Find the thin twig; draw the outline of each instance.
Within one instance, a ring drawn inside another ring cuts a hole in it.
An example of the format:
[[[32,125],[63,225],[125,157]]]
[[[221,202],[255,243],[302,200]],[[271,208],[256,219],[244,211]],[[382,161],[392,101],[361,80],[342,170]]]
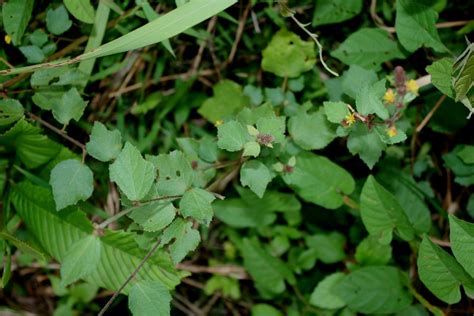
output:
[[[418,133],[420,132],[429,121],[434,114],[438,109],[446,98],[446,95],[442,95],[439,99],[435,105],[431,110],[425,117],[419,125],[417,126],[416,131]]]
[[[157,240],[157,241],[150,251],[149,251],[136,268],[125,281],[109,300],[106,304],[101,310],[98,314],[98,316],[103,316],[104,314],[111,305],[115,299],[128,284],[138,273],[146,262],[155,252],[159,247],[160,245],[161,240]]]
[[[230,265],[210,266],[200,266],[181,263],[176,266],[178,269],[188,271],[194,273],[203,273],[216,274],[220,275],[233,277],[237,279],[248,279],[250,278],[245,269],[239,266]]]
[[[247,22],[248,15],[251,9],[252,5],[251,1],[250,0],[244,11],[241,18],[240,18],[234,42],[231,51],[227,60],[227,63],[230,64],[234,59],[237,52],[238,45],[242,37],[245,26],[246,20]]]
[[[441,22],[436,24],[435,27],[439,29],[444,28],[449,28],[454,27],[463,26],[471,22],[473,20],[461,20],[463,21],[459,21]],[[394,27],[387,27],[381,26],[379,27],[390,33],[396,33],[396,28]]]

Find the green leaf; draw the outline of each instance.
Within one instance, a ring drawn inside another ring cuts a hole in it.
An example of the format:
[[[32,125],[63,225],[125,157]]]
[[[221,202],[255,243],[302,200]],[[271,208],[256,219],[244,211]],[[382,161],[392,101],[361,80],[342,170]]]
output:
[[[381,244],[389,244],[392,239],[392,234],[395,229],[402,239],[409,241],[414,238],[414,230],[401,206],[393,195],[378,183],[371,174],[367,180],[362,190],[360,201],[361,214],[362,220],[370,235],[376,236]]]
[[[55,35],[60,35],[67,31],[72,26],[72,22],[69,18],[66,8],[62,5],[61,5],[55,9],[48,9],[46,13],[46,24],[48,31]]]
[[[324,113],[325,109],[321,107],[317,111],[309,114],[301,110],[297,115],[290,117],[288,125],[288,130],[295,143],[302,148],[306,150],[312,150],[324,148],[336,138],[335,126],[328,122]],[[335,104],[343,104],[347,111],[347,107],[341,102]]]
[[[166,228],[163,233],[161,237],[161,245],[163,246],[169,244],[173,240],[175,241],[168,246],[169,251],[174,264],[181,262],[189,252],[195,250],[199,244],[200,240],[200,236],[199,232],[192,227],[193,223],[180,218],[176,218],[171,225]]]
[[[374,70],[369,70],[355,64],[350,66],[349,70],[344,73],[342,82],[343,92],[351,97],[351,98],[356,99],[358,95],[364,86],[368,85],[369,87],[376,83],[378,79],[377,74]]]
[[[24,116],[24,109],[22,104],[18,100],[12,99],[5,99],[0,101],[0,126],[6,126],[11,124],[19,120]]]
[[[58,211],[68,206],[76,204],[80,200],[87,200],[92,195],[93,189],[93,174],[89,167],[77,160],[73,159],[65,160],[56,165],[51,172],[50,180],[49,182],[51,186],[56,204],[56,210]]]
[[[353,33],[335,50],[330,54],[348,65],[357,65],[369,69],[380,69],[380,63],[397,58],[404,58],[403,54],[399,49],[396,42],[391,39],[386,31],[374,28],[362,28]]]
[[[155,168],[151,162],[145,161],[136,147],[127,142],[114,163],[109,166],[110,179],[116,183],[127,198],[133,201],[137,201],[145,197],[152,185],[156,176]]]
[[[232,152],[238,151],[242,150],[245,144],[250,140],[250,136],[247,131],[242,124],[236,121],[230,121],[218,126],[218,141],[217,143],[219,148]]]
[[[279,310],[272,306],[267,304],[256,304],[252,306],[251,311],[251,316],[283,316],[283,314]]]
[[[306,237],[305,240],[308,247],[312,249],[315,254],[317,259],[321,260],[324,264],[330,264],[338,262],[344,260],[346,256],[344,249],[346,242],[344,235],[336,232],[333,232],[329,234],[318,234]]]
[[[43,51],[39,47],[32,45],[26,45],[28,46],[23,46],[19,47],[20,50],[23,55],[27,58],[27,62],[32,64],[41,62],[45,59],[45,55]]]
[[[363,115],[373,114],[377,114],[381,119],[385,120],[389,118],[389,114],[388,110],[382,102],[382,98],[386,91],[385,84],[386,79],[381,79],[383,80],[378,81],[371,85],[366,84],[362,86],[356,98],[356,106],[359,113]]]
[[[244,144],[244,150],[242,154],[243,157],[253,156],[254,157],[258,157],[260,153],[261,147],[260,149],[260,144],[254,141],[251,141]]]
[[[29,39],[32,44],[39,47],[43,47],[48,41],[48,35],[42,30],[38,29],[29,35]]]
[[[179,206],[181,214],[185,217],[191,217],[196,220],[200,223],[208,226],[212,220],[213,214],[212,208],[211,204],[215,199],[214,195],[205,190],[198,188],[192,188],[184,193],[184,194],[180,201]]]
[[[431,8],[426,6],[422,3],[409,0],[401,0],[396,2],[396,14],[395,27],[398,38],[403,47],[412,52],[423,46],[432,48],[438,52],[447,52],[447,49],[441,41],[438,34],[436,26],[436,21],[439,15]]]
[[[384,244],[380,243],[377,237],[370,235],[360,242],[356,249],[355,258],[361,266],[376,266],[383,265],[387,264],[390,260],[392,256],[392,249],[391,245]]]
[[[33,11],[34,0],[11,0],[2,4],[2,12],[3,24],[5,31],[11,38],[14,45],[19,46],[21,42],[22,37],[27,27]]]
[[[474,146],[472,145],[465,145],[457,154],[465,164],[474,164]]]
[[[403,286],[402,276],[397,268],[386,266],[363,267],[351,273],[343,279],[338,282],[333,289],[332,293],[344,299],[351,310],[365,314],[388,314],[395,313],[410,305],[412,299]]]
[[[365,124],[360,124],[356,123],[348,137],[347,146],[352,155],[358,155],[371,170],[380,158],[384,149],[387,147],[381,140],[379,136],[374,131],[369,131]]]
[[[41,130],[28,123],[25,119],[21,119],[9,130],[0,136],[0,144],[6,145],[9,148],[14,148],[19,159],[29,168],[35,168],[46,163],[47,162],[57,155],[61,147],[56,143],[47,138],[45,135],[41,135]]]
[[[474,69],[474,45],[470,43],[470,46],[466,49],[467,53],[464,53],[460,56],[464,56],[460,61],[456,61],[455,70],[455,76],[453,84],[456,95],[455,101],[459,101],[465,98],[470,90],[474,84],[474,75],[473,77]]]
[[[128,216],[135,222],[142,226],[145,231],[153,232],[158,231],[163,229],[171,223],[174,219],[176,215],[176,210],[172,203],[168,202],[157,201],[139,207],[130,213]]]
[[[96,159],[105,162],[115,159],[119,154],[122,148],[122,139],[121,134],[118,130],[110,131],[100,122],[96,121],[93,126],[91,133],[89,142],[86,145],[87,153]]]
[[[456,148],[451,152],[442,156],[446,166],[454,172],[455,176],[454,181],[462,185],[467,186],[474,184],[474,164],[469,164],[464,162],[458,154],[464,148],[461,146],[456,146]]]
[[[240,110],[249,105],[249,98],[243,94],[242,87],[238,84],[230,80],[223,80],[215,85],[213,88],[213,97],[209,98],[203,103],[198,112],[211,123],[215,123],[218,121],[233,118]]]
[[[89,0],[63,0],[64,4],[69,12],[77,19],[82,22],[90,24],[94,24],[94,18],[95,14],[94,9]]]
[[[458,261],[470,275],[474,277],[474,261],[472,260],[474,251],[474,224],[461,220],[452,215],[449,215],[451,247],[454,255]]]
[[[357,15],[361,12],[362,8],[362,0],[354,0],[350,1],[342,0],[334,0],[330,1],[326,0],[317,0],[316,2],[314,14],[312,24],[314,26],[338,23],[348,20]]]
[[[81,117],[88,102],[84,101],[76,88],[72,88],[63,94],[59,102],[53,104],[52,109],[54,118],[59,122],[63,124],[68,124],[71,119],[78,121]]]
[[[100,260],[101,252],[101,243],[98,237],[93,235],[89,235],[73,243],[72,245],[65,254],[64,259],[61,265],[61,277],[63,286],[66,286],[91,274],[97,267]]]
[[[277,117],[274,113],[272,116],[259,118],[256,123],[257,128],[260,134],[270,135],[274,138],[272,142],[279,143],[283,142],[285,139],[285,117]]]
[[[339,272],[328,275],[322,281],[320,281],[313,291],[310,297],[309,301],[311,305],[322,308],[327,309],[338,309],[344,307],[346,304],[346,302],[338,296],[333,293],[333,289],[339,282],[345,278],[345,274]]]
[[[315,64],[316,58],[314,47],[314,43],[311,41],[305,42],[297,35],[285,29],[282,29],[275,34],[269,44],[263,51],[262,67],[264,71],[270,72],[278,76],[283,77],[295,78],[300,76],[303,73],[313,68]]]
[[[344,169],[333,163],[327,158],[310,153],[301,153],[296,158],[296,165],[292,171],[282,175],[285,182],[299,195],[305,200],[330,209],[335,209],[339,207],[343,204],[343,195],[351,194],[355,187],[355,183],[351,175]]]
[[[336,102],[326,101],[323,103],[324,107],[324,112],[329,122],[337,124],[340,124],[350,113],[346,103],[340,101]]]
[[[452,98],[455,98],[455,95],[452,83],[453,66],[453,62],[452,58],[447,58],[447,57],[436,61],[426,68],[426,70],[431,76],[431,83],[439,90],[443,93]]]
[[[140,281],[135,283],[130,290],[128,305],[134,316],[146,316],[151,315],[162,316],[166,316],[170,315],[170,305],[172,297],[168,289],[161,282],[145,280],[146,281]]]
[[[218,219],[227,225],[235,228],[258,227],[266,226],[271,224],[276,220],[276,216],[273,211],[261,210],[257,212],[248,204],[243,200],[239,198],[228,198],[222,201],[218,200],[213,204],[215,215]]]
[[[474,280],[462,267],[454,258],[432,242],[426,235],[423,240],[420,246],[417,263],[418,267],[418,272],[421,280],[428,289],[437,297],[441,300],[449,304],[455,304],[461,300],[460,286],[464,285],[471,289],[474,288]]]
[[[47,257],[45,253],[43,253],[41,249],[38,249],[37,245],[28,243],[18,238],[14,235],[6,231],[0,231],[0,240],[4,240],[15,246],[17,248],[22,252],[26,254],[29,254],[39,259],[40,260],[46,261]],[[1,245],[2,245],[3,248],[3,242]],[[4,274],[5,276],[5,271]]]
[[[268,185],[272,179],[272,175],[270,170],[261,162],[257,160],[252,160],[244,163],[240,170],[240,181],[243,186],[248,186],[258,197],[262,198]]]

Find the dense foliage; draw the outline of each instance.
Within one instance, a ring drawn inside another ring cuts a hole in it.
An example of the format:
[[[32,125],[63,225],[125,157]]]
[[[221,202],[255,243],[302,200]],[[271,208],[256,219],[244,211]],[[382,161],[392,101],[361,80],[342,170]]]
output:
[[[123,314],[128,309],[134,315],[329,315],[385,314],[428,315],[473,314],[474,286],[474,196],[470,195],[474,181],[473,126],[469,118],[474,111],[474,44],[469,43],[474,5],[471,1],[421,0],[314,0],[292,1],[182,0],[171,1],[2,0],[0,66],[0,187],[2,212],[0,238],[2,265],[1,291],[2,311],[18,310],[53,315]]]

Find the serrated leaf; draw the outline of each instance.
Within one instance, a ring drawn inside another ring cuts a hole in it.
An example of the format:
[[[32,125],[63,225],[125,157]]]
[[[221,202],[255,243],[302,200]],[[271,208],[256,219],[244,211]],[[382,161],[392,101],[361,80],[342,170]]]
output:
[[[383,80],[378,81],[371,85],[363,85],[356,98],[356,106],[359,113],[363,115],[373,114],[377,114],[380,118],[384,120],[388,119],[389,115],[388,109],[385,106],[382,101],[382,98],[386,90],[385,87],[385,79],[381,79]]]
[[[456,97],[455,96],[452,83],[453,64],[453,60],[450,58],[444,58],[434,62],[429,66],[426,67],[426,71],[431,75],[431,83],[439,90],[443,93],[452,98]]]
[[[51,174],[49,182],[52,188],[54,198],[56,205],[56,210],[58,211],[68,206],[76,204],[80,200],[87,200],[92,195],[93,189],[93,174],[89,167],[77,160],[73,159],[65,160],[56,165],[51,172]]]
[[[269,169],[261,162],[257,160],[252,160],[244,163],[240,170],[240,181],[243,186],[248,186],[258,197],[262,198],[268,185],[272,179],[272,175]]]
[[[404,58],[403,54],[399,49],[396,42],[391,39],[386,31],[374,28],[362,28],[353,33],[335,50],[330,54],[348,65],[357,65],[369,69],[379,69],[382,62],[397,58]]]
[[[72,245],[65,254],[64,259],[61,265],[61,276],[63,287],[70,284],[91,274],[97,267],[100,260],[101,252],[101,243],[98,237],[93,235],[89,235],[72,244]]]
[[[213,213],[211,204],[215,199],[214,195],[205,190],[198,188],[193,188],[185,192],[179,203],[180,211],[184,217],[191,217],[196,220],[200,223],[208,226],[212,219]]]
[[[289,119],[288,128],[289,133],[297,145],[306,150],[315,150],[324,148],[336,138],[336,127],[328,122],[324,113],[326,111],[321,106],[317,111],[310,114],[300,111],[297,115],[293,116]],[[343,104],[342,102],[335,104]],[[347,111],[347,106],[344,106]]]
[[[356,64],[350,66],[349,70],[345,72],[342,78],[342,88],[344,93],[355,99],[365,85],[371,86],[378,81],[377,73],[371,69],[366,69]]]
[[[309,303],[314,306],[326,309],[338,309],[343,307],[347,304],[342,298],[334,294],[332,290],[335,285],[339,282],[345,278],[345,274],[338,272],[327,276],[321,281],[317,285],[310,296]]]
[[[305,200],[330,209],[335,209],[339,207],[343,204],[343,194],[351,194],[355,187],[355,183],[352,177],[347,171],[331,161],[327,158],[310,153],[301,153],[296,158],[296,165],[292,171],[282,175],[285,182],[297,193]]]
[[[22,104],[18,100],[12,99],[5,99],[0,101],[0,126],[6,126],[11,124],[17,121],[23,117],[24,113],[24,109]]]
[[[122,148],[122,139],[121,134],[118,130],[110,131],[100,122],[96,121],[92,129],[89,142],[85,144],[88,154],[97,159],[101,161],[106,162],[116,158],[119,154]]]
[[[327,118],[329,122],[337,124],[340,124],[350,113],[346,103],[340,101],[338,102],[325,101],[323,104],[324,106],[324,111]]]
[[[283,28],[274,35],[271,41],[262,53],[262,69],[281,77],[297,78],[304,72],[309,70],[315,65],[316,57],[314,46],[314,42],[310,41],[307,42],[302,40],[299,36]]]
[[[361,203],[360,207],[362,220],[370,235],[376,236],[381,244],[389,244],[392,239],[392,234],[394,230],[399,234],[402,239],[409,241],[414,238],[414,230],[401,206],[393,195],[378,183],[371,174],[367,180],[362,190],[360,199]]]
[[[230,80],[223,80],[215,85],[213,88],[213,96],[204,102],[198,111],[200,114],[210,122],[214,124],[218,121],[232,118],[242,109],[250,104],[249,98],[243,94],[242,87],[238,84]]]
[[[461,300],[460,286],[463,285],[471,289],[474,288],[474,280],[462,267],[454,258],[432,242],[426,235],[423,240],[420,246],[417,262],[419,276],[424,285],[436,296],[443,301],[449,304],[455,304]]]
[[[230,121],[218,126],[218,143],[219,148],[232,152],[242,150],[245,143],[250,140],[250,136],[247,131],[242,124],[236,121]]]
[[[449,215],[450,231],[450,235],[451,247],[454,255],[458,261],[469,274],[474,278],[474,263],[473,259],[474,249],[474,224],[461,220],[452,215]]]
[[[131,212],[128,216],[135,222],[142,226],[145,231],[155,232],[163,229],[171,223],[174,219],[176,215],[176,210],[172,203],[166,202],[157,201],[139,207]]]
[[[362,0],[353,0],[349,1],[345,0],[334,0],[330,1],[324,0],[317,0],[316,2],[314,14],[312,24],[314,26],[338,23],[348,20],[357,15],[361,12],[362,8]]]
[[[64,93],[58,103],[53,103],[52,110],[54,118],[59,122],[63,124],[68,124],[71,119],[78,121],[81,117],[88,102],[84,101],[76,88],[72,88]]]
[[[285,138],[285,131],[286,127],[285,121],[285,117],[278,117],[274,114],[268,117],[259,118],[256,123],[258,131],[262,134],[271,135],[275,139],[271,142],[279,143],[283,142]]]
[[[60,104],[61,102],[61,97],[63,96],[64,92],[54,91],[37,91],[32,97],[32,101],[39,107],[44,110],[52,110],[54,104]]]
[[[348,137],[347,146],[352,155],[358,155],[371,170],[380,158],[384,149],[387,147],[381,140],[379,136],[373,131],[369,131],[365,124],[360,124],[356,123]]]
[[[94,24],[94,18],[95,14],[94,9],[89,0],[63,0],[64,4],[69,12],[77,19],[82,22],[90,24]]]
[[[395,27],[398,38],[400,42],[408,51],[413,52],[423,46],[430,47],[439,52],[445,52],[448,50],[441,41],[435,24],[438,17],[438,14],[431,8],[424,5],[423,3],[409,0],[401,0],[396,2],[396,14]]]
[[[409,306],[412,300],[411,296],[404,288],[401,274],[397,268],[386,266],[363,267],[351,273],[337,283],[333,289],[332,293],[344,299],[351,310],[361,313],[368,314],[388,314],[395,313]]]
[[[390,260],[392,256],[392,249],[391,245],[383,244],[379,242],[378,238],[372,235],[367,237],[360,242],[356,249],[355,258],[361,266],[376,266],[383,265],[387,264]]]
[[[47,10],[46,15],[46,26],[49,32],[55,35],[60,35],[67,31],[72,26],[72,22],[69,18],[66,8],[62,4],[55,9],[51,8]]]
[[[137,148],[131,144],[127,142],[114,163],[109,166],[110,179],[116,183],[127,198],[133,201],[137,201],[145,197],[152,185],[156,176],[154,165],[150,162],[144,160]]]
[[[11,0],[2,4],[2,11],[3,25],[6,33],[11,37],[13,44],[17,46],[21,44],[21,40],[24,33],[27,27],[32,14],[34,4],[34,0]]]
[[[166,316],[170,315],[170,305],[172,297],[168,289],[161,282],[145,280],[146,281],[140,281],[135,283],[130,290],[128,305],[134,316],[146,316],[151,315],[162,316]]]
[[[19,47],[19,48],[21,52],[26,58],[28,63],[29,63],[33,64],[42,62],[45,58],[45,55],[42,49],[36,46],[32,45],[26,45],[28,46],[23,46]]]
[[[161,237],[161,246],[167,245],[173,261],[176,264],[182,261],[189,252],[195,250],[199,244],[201,238],[199,232],[192,227],[193,223],[180,218],[178,218],[173,221],[173,223],[165,229]],[[174,240],[171,244],[169,243]]]

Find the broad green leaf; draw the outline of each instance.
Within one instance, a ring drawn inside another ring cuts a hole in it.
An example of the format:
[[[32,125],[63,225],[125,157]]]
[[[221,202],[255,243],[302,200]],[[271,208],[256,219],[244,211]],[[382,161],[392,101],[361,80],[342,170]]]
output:
[[[314,42],[310,41],[307,42],[302,40],[299,36],[285,29],[282,29],[275,34],[267,47],[263,50],[262,69],[281,77],[295,78],[300,76],[300,74],[313,68],[316,60],[316,54],[314,48]]]
[[[249,98],[243,94],[242,87],[236,83],[230,80],[223,80],[215,85],[213,88],[213,96],[204,102],[198,111],[206,119],[213,124],[220,120],[223,120],[233,118],[240,110],[249,105]]]
[[[23,46],[19,47],[19,48],[21,52],[26,58],[28,63],[33,64],[42,62],[45,58],[45,55],[43,51],[39,47],[32,45],[26,45],[28,46]]]
[[[84,101],[76,88],[72,88],[64,93],[58,103],[53,103],[52,110],[54,118],[59,122],[63,124],[68,124],[71,119],[78,121],[81,117],[88,102]]]
[[[393,230],[396,230],[402,239],[409,241],[414,238],[414,230],[402,208],[394,196],[376,181],[374,177],[370,174],[362,190],[360,201],[360,209],[362,220],[369,233],[378,239],[380,243],[387,244],[391,243]]]
[[[376,83],[378,79],[377,74],[374,70],[364,68],[356,64],[350,66],[349,70],[344,73],[343,78],[342,84],[343,92],[351,97],[351,98],[356,99],[356,98],[362,89],[365,85],[371,86]]]
[[[338,272],[327,276],[321,281],[317,285],[313,291],[310,297],[309,301],[311,305],[322,308],[327,309],[338,309],[343,307],[347,304],[342,298],[334,294],[332,290],[335,286],[339,282],[345,278],[345,274]]]
[[[325,147],[336,138],[335,130],[336,130],[335,126],[328,122],[324,113],[325,109],[321,107],[317,111],[310,114],[300,111],[297,115],[290,118],[288,124],[288,131],[295,143],[302,148],[306,150],[310,150],[321,149]],[[344,106],[347,111],[347,106]]]
[[[272,175],[270,169],[261,162],[257,160],[252,160],[244,163],[240,170],[240,181],[243,186],[248,186],[258,197],[262,198],[266,190],[267,186],[272,180]]]
[[[285,182],[299,195],[305,200],[330,209],[335,209],[339,207],[343,204],[343,198],[344,194],[351,194],[354,189],[355,185],[353,178],[347,171],[331,161],[327,158],[310,153],[301,153],[296,158],[296,165],[292,171],[286,173],[282,176]]]
[[[251,316],[283,316],[284,314],[274,307],[268,304],[264,304],[260,303],[262,304],[257,304],[252,306],[251,311]]]
[[[242,150],[245,144],[250,140],[250,136],[247,131],[242,124],[236,121],[230,121],[218,126],[218,143],[219,148],[232,152],[238,151]]]
[[[282,260],[269,254],[260,242],[255,239],[244,238],[242,242],[242,248],[240,249],[244,260],[244,265],[246,269],[255,281],[255,285],[263,297],[269,298],[284,292],[286,288],[285,280],[293,284],[295,280],[292,272]]]
[[[77,19],[82,22],[90,24],[94,23],[94,16],[95,14],[94,9],[89,0],[63,0],[64,4],[69,12]]]
[[[38,29],[29,35],[29,39],[32,44],[36,46],[41,47],[47,43],[48,41],[48,36],[43,30],[39,29]]]
[[[61,265],[61,274],[62,284],[66,286],[91,274],[97,267],[100,260],[101,252],[101,247],[102,245],[98,237],[93,235],[89,235],[73,243],[64,256],[64,259]]]
[[[321,260],[323,263],[328,264],[336,263],[345,259],[346,255],[344,251],[344,247],[346,242],[344,235],[336,232],[333,232],[329,234],[318,234],[306,237],[305,240],[308,247],[312,249],[317,259]]]
[[[426,68],[426,70],[431,76],[431,83],[439,90],[443,93],[452,98],[455,98],[455,95],[452,83],[453,65],[453,60],[447,57],[436,61]]]
[[[211,221],[213,216],[213,212],[211,204],[215,199],[214,195],[205,190],[198,188],[192,188],[184,193],[184,194],[180,201],[179,206],[181,214],[185,217],[191,217],[196,220],[200,223],[208,226]]]
[[[343,299],[351,310],[365,314],[388,314],[395,313],[410,305],[412,299],[408,292],[404,289],[404,282],[400,272],[396,267],[382,266],[376,266],[372,267],[363,267],[351,273],[337,283],[331,292]]]
[[[71,207],[61,212],[56,212],[55,205],[51,192],[45,188],[33,185],[27,182],[14,185],[11,196],[14,207],[25,223],[28,230],[36,239],[43,249],[60,262],[65,259],[66,253],[74,243],[92,233],[93,227],[82,211],[75,207]],[[135,234],[118,231],[114,232],[106,230],[105,235],[101,237],[102,249],[99,263],[96,269],[86,279],[90,282],[104,288],[114,291],[118,289],[135,269],[146,254],[135,242]],[[147,261],[137,275],[135,280],[160,280],[170,289],[179,283],[179,276],[168,254],[160,251]],[[124,289],[124,293],[128,293],[129,285]]]
[[[449,216],[450,230],[450,236],[451,246],[453,253],[457,260],[472,277],[474,277],[474,262],[473,258],[474,250],[474,224],[459,219],[452,215]]]
[[[244,157],[252,156],[254,157],[258,157],[260,153],[261,149],[260,144],[254,141],[251,141],[244,144],[244,149],[242,155]]]
[[[383,80],[378,81],[371,85],[363,85],[357,95],[356,100],[356,106],[359,113],[363,115],[373,114],[377,114],[381,119],[385,120],[389,118],[389,114],[388,110],[382,102],[382,98],[386,91],[385,84],[385,79],[381,79]]]
[[[352,155],[358,155],[371,170],[380,158],[384,149],[387,147],[381,140],[379,136],[374,131],[369,131],[365,124],[360,124],[356,123],[348,137],[347,146]]]
[[[40,249],[39,250],[36,244],[32,244],[18,238],[14,235],[6,231],[0,231],[0,241],[3,240],[7,241],[14,246],[24,253],[29,254],[41,260],[46,261],[47,257],[45,253]],[[4,246],[3,245],[3,243],[0,243],[0,245]]]
[[[5,99],[0,101],[0,126],[6,126],[11,124],[19,120],[24,116],[24,109],[22,104],[18,100],[12,99]]]
[[[393,128],[395,128],[396,132],[397,133],[393,136],[389,135],[389,129],[393,127],[391,127],[389,128],[386,126],[377,126],[373,128],[373,132],[378,135],[381,141],[386,144],[391,145],[403,142],[407,139],[407,136],[405,132],[402,128],[401,125],[404,129],[406,127],[402,125],[403,123],[401,124],[395,124],[394,123]]]
[[[463,285],[471,289],[474,288],[474,280],[453,257],[436,245],[425,235],[420,246],[417,263],[419,276],[424,285],[437,297],[441,300],[449,304],[455,304],[461,300],[460,286]]]
[[[181,151],[174,151],[168,154],[161,154],[157,156],[146,156],[147,160],[153,164],[158,171],[158,181],[156,187],[159,194],[164,195],[181,195],[192,186],[194,179],[193,170],[189,162]]]
[[[73,159],[65,160],[56,165],[52,171],[49,182],[52,188],[54,198],[56,205],[56,210],[60,210],[68,206],[76,204],[80,200],[87,200],[92,195],[93,189],[93,174],[89,167],[77,160]]]
[[[324,112],[329,122],[337,124],[341,124],[341,123],[350,113],[346,103],[340,101],[338,102],[325,101],[324,104]]]
[[[3,24],[5,31],[11,38],[14,45],[19,46],[21,42],[22,37],[27,27],[33,11],[34,0],[10,0],[2,4],[2,12]]]
[[[255,106],[259,106],[263,101],[263,93],[261,88],[251,85],[246,85],[243,90],[244,95],[245,95],[250,98],[249,99],[251,104]]]
[[[259,118],[256,123],[257,129],[261,134],[270,135],[274,138],[272,142],[279,143],[283,142],[285,138],[285,117],[278,117],[273,114],[272,116]]]
[[[221,201],[219,200],[213,203],[215,216],[226,225],[237,228],[256,227],[260,227],[270,225],[276,220],[276,216],[273,211],[268,211],[259,207],[259,211],[256,211],[254,206],[247,204],[243,199],[237,198],[228,198]]]
[[[345,0],[317,0],[316,2],[314,14],[312,24],[314,26],[337,23],[342,22],[348,20],[357,15],[361,12],[362,8],[363,0],[353,0],[349,1]]]
[[[400,42],[408,51],[413,52],[422,47],[423,46],[432,48],[438,52],[445,52],[448,50],[441,41],[436,28],[436,21],[439,15],[432,9],[424,5],[423,3],[409,0],[397,0],[396,5],[396,14],[395,27],[398,38]]]
[[[135,222],[142,226],[145,231],[155,232],[163,229],[171,223],[174,219],[176,215],[176,210],[172,203],[168,202],[157,201],[139,207],[131,212],[128,216]]]
[[[89,142],[86,145],[87,153],[96,159],[105,162],[115,159],[119,154],[122,148],[122,139],[121,134],[118,130],[110,131],[100,122],[96,121],[93,126],[91,133]]]
[[[170,305],[172,297],[168,289],[161,282],[145,280],[146,281],[140,281],[135,283],[130,290],[128,305],[134,316],[146,316],[151,315],[162,316],[166,316],[170,315]]]
[[[397,58],[404,58],[403,54],[399,49],[396,42],[391,39],[386,31],[374,28],[362,28],[353,33],[335,50],[330,54],[348,65],[357,65],[369,69],[380,69],[380,63]]]
[[[152,185],[156,176],[154,166],[151,162],[145,161],[136,147],[127,142],[114,163],[109,166],[110,179],[116,183],[127,198],[133,201],[137,201],[145,197]]]
[[[21,119],[10,129],[2,135],[0,137],[0,144],[5,145],[9,148],[13,148],[16,152],[16,154],[23,163],[29,168],[35,168],[49,161],[58,154],[61,147],[56,143],[47,138],[45,135],[40,134],[41,130],[28,123],[25,119]]]
[[[32,101],[39,107],[44,110],[52,110],[54,104],[60,104],[61,102],[61,97],[63,96],[64,92],[56,91],[37,91],[32,97]]]
[[[48,31],[55,35],[60,35],[67,31],[72,26],[72,22],[69,18],[66,8],[62,5],[61,5],[54,9],[51,8],[47,10],[46,15],[46,24]],[[75,0],[78,1],[80,0]]]
[[[464,162],[464,160],[460,158],[458,154],[463,148],[463,146],[458,145],[453,151],[447,154],[443,155],[443,159],[447,167],[452,170],[455,176],[454,181],[462,185],[467,186],[474,184],[474,164],[469,164]]]
[[[465,164],[474,164],[474,146],[472,145],[465,145],[457,154]]]
[[[474,52],[474,45],[470,44],[466,51],[468,52],[460,56],[464,56],[460,61],[456,61],[455,70],[455,76],[453,84],[456,95],[455,101],[459,101],[464,99],[474,84]]]
[[[360,265],[365,266],[378,266],[387,264],[390,260],[392,256],[392,248],[390,244],[384,244],[380,243],[377,237],[370,235],[360,242],[356,249],[355,258]]]
[[[167,245],[173,261],[176,264],[182,261],[189,252],[195,250],[199,244],[200,240],[200,236],[199,232],[192,227],[193,223],[180,218],[176,218],[171,225],[166,228],[163,233],[161,237],[161,246]],[[174,243],[170,244],[171,240]]]

